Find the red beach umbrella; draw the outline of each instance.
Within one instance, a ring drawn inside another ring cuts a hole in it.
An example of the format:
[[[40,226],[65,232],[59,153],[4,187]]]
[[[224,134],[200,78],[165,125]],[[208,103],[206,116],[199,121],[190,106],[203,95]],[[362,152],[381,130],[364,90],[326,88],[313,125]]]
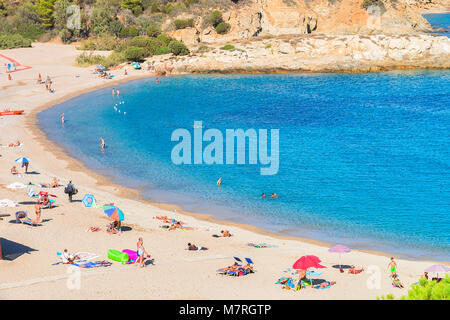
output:
[[[47,192],[41,191],[40,190],[39,195],[44,196],[58,197],[56,195],[50,194]]]
[[[320,265],[321,260],[316,256],[312,255],[305,255],[307,256],[303,256],[294,263],[293,268],[293,269],[297,269],[306,270],[309,268],[327,268],[324,266]]]

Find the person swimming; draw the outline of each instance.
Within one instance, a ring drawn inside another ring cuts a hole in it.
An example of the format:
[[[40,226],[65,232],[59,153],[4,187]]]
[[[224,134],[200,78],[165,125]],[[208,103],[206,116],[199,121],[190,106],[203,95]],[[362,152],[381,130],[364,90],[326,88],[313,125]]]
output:
[[[266,198],[266,194],[263,192],[261,196],[262,199]]]
[[[271,196],[272,199],[278,198],[278,197],[277,193],[272,193]]]

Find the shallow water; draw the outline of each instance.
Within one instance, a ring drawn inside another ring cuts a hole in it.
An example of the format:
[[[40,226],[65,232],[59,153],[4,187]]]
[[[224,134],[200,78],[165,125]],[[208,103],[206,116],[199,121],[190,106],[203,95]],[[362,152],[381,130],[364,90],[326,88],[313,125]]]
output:
[[[160,79],[160,85],[153,78],[138,80],[119,85],[122,98],[112,97],[110,88],[100,89],[69,100],[39,114],[39,122],[51,139],[64,146],[69,154],[83,161],[90,169],[112,176],[116,183],[140,189],[144,198],[181,205],[185,209],[202,213],[211,213],[218,218],[256,225],[269,231],[346,244],[352,247],[385,251],[412,258],[425,258],[450,261],[450,73],[446,71],[398,71],[368,74],[278,74],[274,75],[180,76]],[[171,150],[177,143],[171,141],[171,133],[178,128],[186,128],[192,132],[194,120],[203,121],[204,130],[217,127],[225,136],[225,129],[279,129],[279,173],[271,176],[260,175],[260,165],[176,165],[171,162]],[[259,198],[262,192],[279,194],[280,198],[275,200]],[[105,137],[107,147],[104,153],[99,150],[99,136]],[[59,115],[65,113],[66,125],[61,127]],[[215,184],[219,175],[224,183],[219,189]]]

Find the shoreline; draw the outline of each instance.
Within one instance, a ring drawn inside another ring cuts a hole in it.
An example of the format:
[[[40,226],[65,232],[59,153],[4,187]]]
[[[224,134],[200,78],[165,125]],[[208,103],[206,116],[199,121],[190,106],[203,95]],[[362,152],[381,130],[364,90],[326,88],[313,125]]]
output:
[[[139,190],[121,185],[113,182],[112,177],[108,177],[88,168],[82,161],[71,156],[65,148],[49,138],[43,129],[38,123],[38,114],[59,104],[84,94],[100,89],[111,87],[118,84],[148,78],[155,77],[155,75],[136,75],[129,78],[117,80],[113,82],[70,93],[63,97],[55,101],[41,106],[34,109],[27,120],[27,126],[34,136],[40,136],[44,138],[53,145],[51,151],[56,158],[66,162],[66,166],[72,170],[87,173],[95,179],[95,187],[105,186],[116,189],[118,195],[145,204],[151,205],[169,212],[173,210],[177,213],[195,218],[204,221],[224,226],[232,226],[262,235],[284,240],[291,240],[303,242],[327,248],[331,247],[333,243],[304,237],[267,231],[263,227],[259,227],[254,225],[215,218],[213,214],[207,213],[200,213],[184,210],[180,205],[169,203],[159,202],[143,198]],[[450,265],[450,261],[443,261],[432,259],[414,258],[403,253],[396,253],[395,255],[410,261],[418,261],[427,260]],[[353,250],[385,257],[389,257],[394,254],[384,251],[358,248]],[[43,146],[45,151],[50,151],[47,146]]]
[[[57,44],[33,44],[33,48],[2,50],[0,52],[32,67],[31,69],[15,73],[12,82],[0,77],[0,86],[5,88],[2,95],[5,107],[25,109],[23,116],[0,116],[0,129],[4,133],[0,139],[0,165],[5,169],[0,171],[0,199],[8,198],[18,203],[19,207],[2,209],[11,216],[0,221],[0,234],[2,238],[22,246],[29,251],[9,261],[0,259],[0,299],[121,299],[229,299],[229,292],[236,299],[303,299],[373,300],[379,296],[393,293],[397,296],[406,295],[410,286],[423,274],[423,270],[437,261],[424,259],[416,260],[396,258],[405,289],[393,288],[386,265],[389,259],[387,253],[354,249],[341,262],[365,268],[365,272],[358,275],[341,274],[337,268],[338,254],[328,252],[327,243],[270,233],[253,226],[215,219],[210,215],[190,213],[182,210],[172,211],[176,206],[139,199],[139,191],[111,183],[111,177],[98,174],[86,168],[82,162],[69,156],[63,146],[55,145],[43,134],[36,117],[39,112],[83,93],[124,82],[154,76],[145,71],[128,70],[129,76],[122,76],[123,69],[114,70],[115,80],[103,80],[92,74],[90,68],[73,67],[74,58],[80,53],[74,47]],[[152,257],[145,269],[113,262],[111,266],[98,272],[87,269],[80,273],[89,277],[89,281],[83,280],[79,290],[72,290],[66,286],[67,266],[51,266],[59,259],[56,253],[66,248],[71,252],[92,252],[104,260],[108,249],[135,249],[137,237],[143,237],[146,248]],[[275,283],[298,258],[308,254],[318,255],[325,267],[322,279],[337,281],[338,284],[327,290],[304,290],[295,293],[291,290],[283,290]],[[43,210],[43,225],[33,228],[19,224],[7,223],[18,209],[28,211],[34,218],[34,202],[27,197],[25,189],[16,190],[6,189],[7,185],[16,181],[35,184],[38,191],[50,191],[58,196],[55,208]],[[85,192],[94,194],[99,203],[114,203],[125,211],[127,228],[119,235],[107,235],[105,225],[110,222],[101,210],[83,207],[81,200]],[[236,278],[217,275],[216,270],[232,263],[234,256],[252,258],[258,271],[253,274]],[[184,222],[195,229],[167,231],[161,228],[161,221],[152,218],[159,215],[165,215]],[[20,155],[31,158],[30,172],[36,173],[13,177],[8,170]],[[38,72],[55,80],[53,95],[46,92],[42,85],[35,84]],[[79,192],[72,204],[63,192],[64,185],[72,179]],[[62,186],[54,189],[40,189],[36,184],[49,182],[54,177],[59,178]],[[379,273],[379,287],[369,289],[367,281],[377,269]],[[234,236],[230,238],[215,238],[210,235],[224,229],[225,224]],[[189,242],[206,247],[208,251],[188,251],[185,244]],[[262,249],[248,246],[248,242],[272,244],[276,247]],[[19,140],[24,144],[18,148],[4,148],[7,144]],[[101,232],[86,232],[89,226],[101,227]]]

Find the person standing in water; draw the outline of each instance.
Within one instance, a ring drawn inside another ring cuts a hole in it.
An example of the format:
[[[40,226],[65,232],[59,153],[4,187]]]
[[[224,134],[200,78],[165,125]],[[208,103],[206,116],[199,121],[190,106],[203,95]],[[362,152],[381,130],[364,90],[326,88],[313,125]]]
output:
[[[61,122],[63,126],[65,121],[64,118],[65,116],[63,112],[60,117],[61,117]]]
[[[119,96],[120,96],[120,92],[118,88],[116,91],[116,95]]]
[[[217,182],[217,185],[220,186],[221,186],[221,178],[220,176]]]
[[[388,268],[390,268],[391,276],[392,277],[393,277],[397,274],[396,271],[397,265],[393,257],[391,257],[391,260],[388,265]]]
[[[104,150],[105,148],[105,142],[103,138],[104,137],[100,137],[101,143],[101,149]]]
[[[112,91],[112,95],[115,95],[115,88],[113,88]]]

